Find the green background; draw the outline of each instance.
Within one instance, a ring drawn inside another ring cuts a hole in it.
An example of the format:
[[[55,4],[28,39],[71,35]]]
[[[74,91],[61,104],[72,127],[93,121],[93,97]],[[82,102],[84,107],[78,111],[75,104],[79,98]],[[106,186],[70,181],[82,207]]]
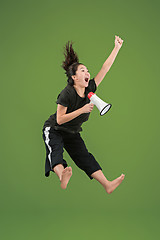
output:
[[[32,0],[22,1],[0,0],[1,35],[0,42],[1,90],[0,98],[1,108],[1,198],[1,223],[1,239],[81,239],[90,240],[99,239],[134,239],[159,239],[159,208],[160,197],[159,188],[160,150],[159,143],[160,129],[159,124],[160,120],[159,107],[160,103],[159,54],[160,47],[159,42],[160,33],[159,28],[159,1],[116,1],[108,1],[104,0],[94,1],[74,1]],[[56,99],[58,94],[66,85],[66,76],[60,65],[64,59],[63,52],[63,47],[68,40],[72,40],[80,61],[88,67],[92,79],[99,72],[103,64],[114,48],[115,34],[123,39],[123,44],[112,66],[97,90],[96,94],[105,101],[112,104],[111,110],[101,118],[98,110],[95,106],[88,122],[84,123],[82,135],[89,150],[95,156],[108,180],[112,180],[124,173],[125,178],[121,185],[111,194],[107,194],[101,185],[95,180],[90,180],[86,174],[75,165],[66,152],[64,152],[64,157],[73,170],[73,174],[66,190],[62,190],[57,176],[52,172],[49,178],[44,177],[45,147],[42,137],[42,127],[44,123],[56,110]]]

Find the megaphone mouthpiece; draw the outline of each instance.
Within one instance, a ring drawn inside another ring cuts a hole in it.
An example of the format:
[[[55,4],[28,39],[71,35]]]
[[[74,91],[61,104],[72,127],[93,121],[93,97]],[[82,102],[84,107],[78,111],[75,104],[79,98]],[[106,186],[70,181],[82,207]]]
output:
[[[89,100],[94,94],[93,92],[89,92],[88,95]]]
[[[95,93],[91,92],[88,93],[88,98],[90,99],[91,103],[92,103],[99,109],[100,113],[101,117],[102,116],[106,113],[108,112],[112,105],[105,102],[98,97]]]

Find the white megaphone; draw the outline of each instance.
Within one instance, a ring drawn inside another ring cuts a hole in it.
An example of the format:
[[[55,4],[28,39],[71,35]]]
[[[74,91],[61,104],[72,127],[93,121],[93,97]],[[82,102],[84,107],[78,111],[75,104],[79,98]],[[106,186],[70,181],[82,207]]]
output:
[[[91,102],[89,103],[92,103],[99,109],[100,113],[101,117],[102,116],[109,111],[112,105],[105,102],[98,97],[95,93],[91,92],[88,93],[88,98],[89,98]]]

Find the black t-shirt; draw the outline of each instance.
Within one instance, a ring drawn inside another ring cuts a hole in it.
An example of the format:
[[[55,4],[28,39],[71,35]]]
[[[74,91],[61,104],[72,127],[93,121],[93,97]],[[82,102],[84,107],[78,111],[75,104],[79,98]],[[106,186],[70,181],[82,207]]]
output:
[[[88,87],[85,88],[85,97],[83,98],[79,96],[77,92],[73,86],[67,85],[60,93],[57,98],[57,99],[56,103],[64,106],[67,107],[67,111],[66,114],[74,111],[84,106],[86,104],[91,102],[87,96],[89,92],[95,92],[97,88],[94,78],[89,81]],[[82,126],[82,123],[88,120],[90,113],[85,113],[81,114],[75,118],[63,124],[59,125],[56,120],[57,118],[56,116],[57,112],[50,116],[48,120],[45,121],[43,128],[50,126],[54,128],[56,130],[60,130],[72,133],[76,133],[82,131],[81,124]]]

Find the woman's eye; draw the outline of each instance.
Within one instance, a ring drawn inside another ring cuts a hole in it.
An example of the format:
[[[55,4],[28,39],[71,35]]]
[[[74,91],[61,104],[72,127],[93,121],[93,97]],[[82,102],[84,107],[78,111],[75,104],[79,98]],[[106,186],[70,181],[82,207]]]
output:
[[[84,71],[83,69],[82,71]],[[89,72],[88,70],[87,72]]]

